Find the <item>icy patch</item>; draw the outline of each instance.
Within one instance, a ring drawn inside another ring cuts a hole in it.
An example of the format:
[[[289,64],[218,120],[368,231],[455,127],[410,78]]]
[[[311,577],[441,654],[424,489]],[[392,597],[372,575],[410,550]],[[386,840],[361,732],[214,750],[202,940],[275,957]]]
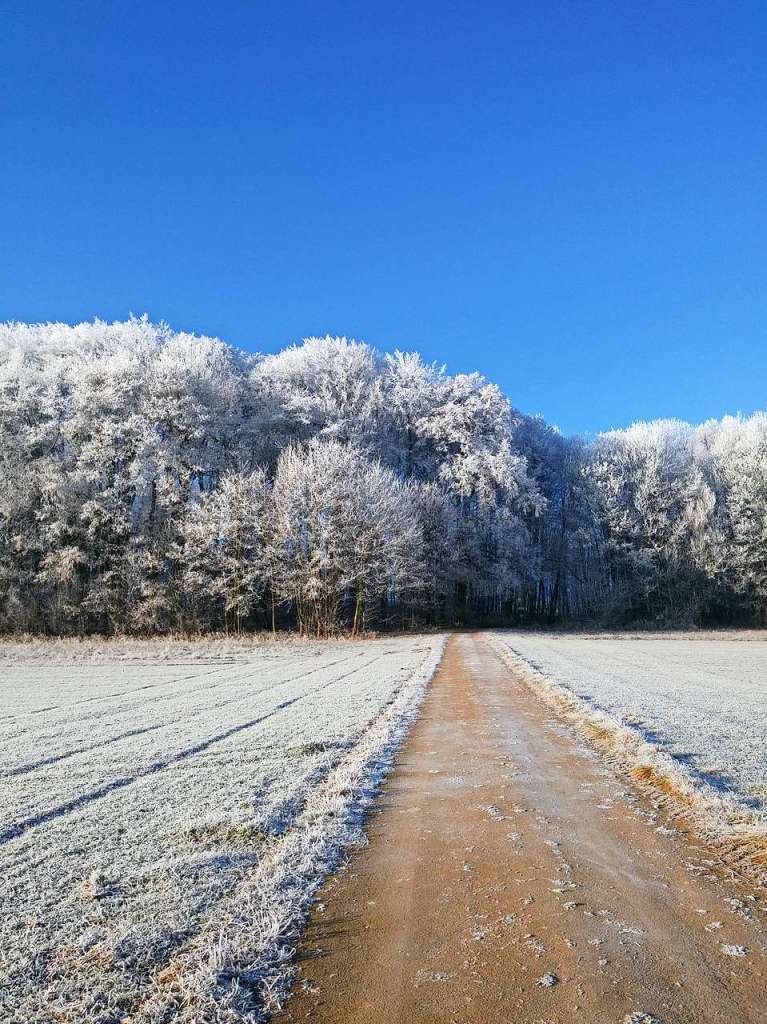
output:
[[[505,820],[505,818],[500,807],[497,804],[483,805],[481,809],[485,811],[492,820],[498,822]]]
[[[554,973],[547,973],[537,980],[536,985],[543,988],[552,988],[559,982],[559,978]]]
[[[743,958],[747,956],[750,951],[747,947],[741,945],[721,944],[721,950],[724,955],[737,958]]]
[[[452,974],[445,972],[423,970],[419,970],[416,975],[416,985],[420,982],[443,983],[449,981],[453,976]]]

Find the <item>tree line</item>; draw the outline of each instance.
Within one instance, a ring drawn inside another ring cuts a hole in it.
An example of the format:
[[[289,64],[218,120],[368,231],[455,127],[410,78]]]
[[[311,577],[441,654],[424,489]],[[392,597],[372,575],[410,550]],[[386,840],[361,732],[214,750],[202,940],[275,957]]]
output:
[[[763,622],[767,616],[767,414],[729,418],[692,426],[674,419],[642,423],[587,439],[565,437],[541,419],[520,414],[496,386],[477,374],[451,374],[411,353],[386,354],[344,338],[312,338],[273,355],[246,354],[216,339],[180,333],[141,317],[124,323],[0,325],[0,626],[4,631],[65,634],[294,628],[319,636],[374,627],[464,623],[556,623],[587,619],[613,623]]]

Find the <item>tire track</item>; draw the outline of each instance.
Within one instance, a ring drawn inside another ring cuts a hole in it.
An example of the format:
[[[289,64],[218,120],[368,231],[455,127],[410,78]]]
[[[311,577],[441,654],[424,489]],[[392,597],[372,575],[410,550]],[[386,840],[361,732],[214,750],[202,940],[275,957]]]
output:
[[[285,685],[301,678],[306,678],[326,669],[348,662],[351,658],[347,656],[321,665],[311,670],[295,674],[287,678],[265,683],[259,691],[249,689],[235,697],[219,702],[214,706],[218,709],[253,698],[255,692],[261,694],[276,687]],[[88,747],[84,747],[45,759],[26,768],[25,772],[15,769],[10,769],[0,772],[0,778],[23,774],[39,766],[44,766],[77,754],[90,751],[120,739],[138,735],[151,729],[138,729],[134,731],[129,731],[111,740]],[[164,722],[152,729],[169,728],[174,724],[185,722],[208,713],[209,708],[205,707],[200,709],[178,715],[170,722]],[[185,692],[184,697],[204,692],[209,692],[225,685],[232,685],[234,681],[229,678],[212,686],[204,686]],[[77,719],[73,726],[76,730],[75,736],[82,732],[82,723],[98,717],[103,717],[110,712],[104,711],[97,715]],[[143,708],[147,704],[169,699],[169,695],[162,695],[140,704],[132,705],[131,709],[138,707]],[[351,656],[359,658],[363,654],[356,654]]]
[[[53,821],[184,762],[238,734],[257,726],[285,710],[325,690],[373,664],[383,657],[383,653],[303,694],[282,702],[266,713],[234,726],[191,746],[164,760],[155,762],[137,771],[133,775],[116,779],[47,810],[12,823],[0,831],[0,847],[24,835],[31,829]]]
[[[112,699],[129,694],[139,693],[148,689],[153,689],[183,682],[189,679],[201,679],[218,672],[228,670],[234,664],[240,663],[231,662],[223,666],[218,666],[209,672],[196,673],[186,676],[170,678],[158,683],[151,683],[128,689],[108,694],[102,694],[65,704],[52,705],[17,714],[0,716],[0,721],[21,719],[35,716],[55,710],[67,710],[85,704]]]

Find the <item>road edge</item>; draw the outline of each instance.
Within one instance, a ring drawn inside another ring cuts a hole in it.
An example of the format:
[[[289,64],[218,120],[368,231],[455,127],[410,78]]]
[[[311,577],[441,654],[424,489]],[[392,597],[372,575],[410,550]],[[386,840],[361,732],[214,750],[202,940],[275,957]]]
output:
[[[364,833],[365,814],[383,780],[393,769],[396,755],[418,715],[430,683],[441,662],[450,633],[438,633],[426,658],[368,727],[355,747],[338,763],[319,787],[311,792],[293,827],[266,853],[251,877],[239,889],[235,908],[214,919],[152,979],[152,990],[136,1012],[125,1018],[125,1024],[155,1024],[171,1016],[180,1023],[212,1019],[228,1024],[266,1021],[281,1008],[290,991],[297,942],[319,887],[338,866],[347,850],[366,841]]]
[[[683,830],[690,830],[699,838],[714,848],[726,866],[749,882],[767,888],[767,823],[738,804],[736,800],[721,794],[657,745],[647,740],[638,729],[593,706],[565,685],[555,681],[536,670],[494,632],[484,633],[487,642],[530,691],[578,733],[612,768],[640,791],[652,797],[657,807]]]

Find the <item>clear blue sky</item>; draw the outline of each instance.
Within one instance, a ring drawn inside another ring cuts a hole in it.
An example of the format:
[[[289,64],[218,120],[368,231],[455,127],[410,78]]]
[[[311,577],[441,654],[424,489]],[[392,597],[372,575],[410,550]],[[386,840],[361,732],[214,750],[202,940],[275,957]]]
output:
[[[567,432],[591,431],[667,414],[694,420],[767,406],[767,5],[763,2],[606,2],[408,3],[166,2],[0,0],[0,319],[114,319],[134,311],[256,350],[272,350],[312,333],[348,334],[386,348],[414,348],[456,371],[477,368],[504,387],[519,408],[543,414]]]

